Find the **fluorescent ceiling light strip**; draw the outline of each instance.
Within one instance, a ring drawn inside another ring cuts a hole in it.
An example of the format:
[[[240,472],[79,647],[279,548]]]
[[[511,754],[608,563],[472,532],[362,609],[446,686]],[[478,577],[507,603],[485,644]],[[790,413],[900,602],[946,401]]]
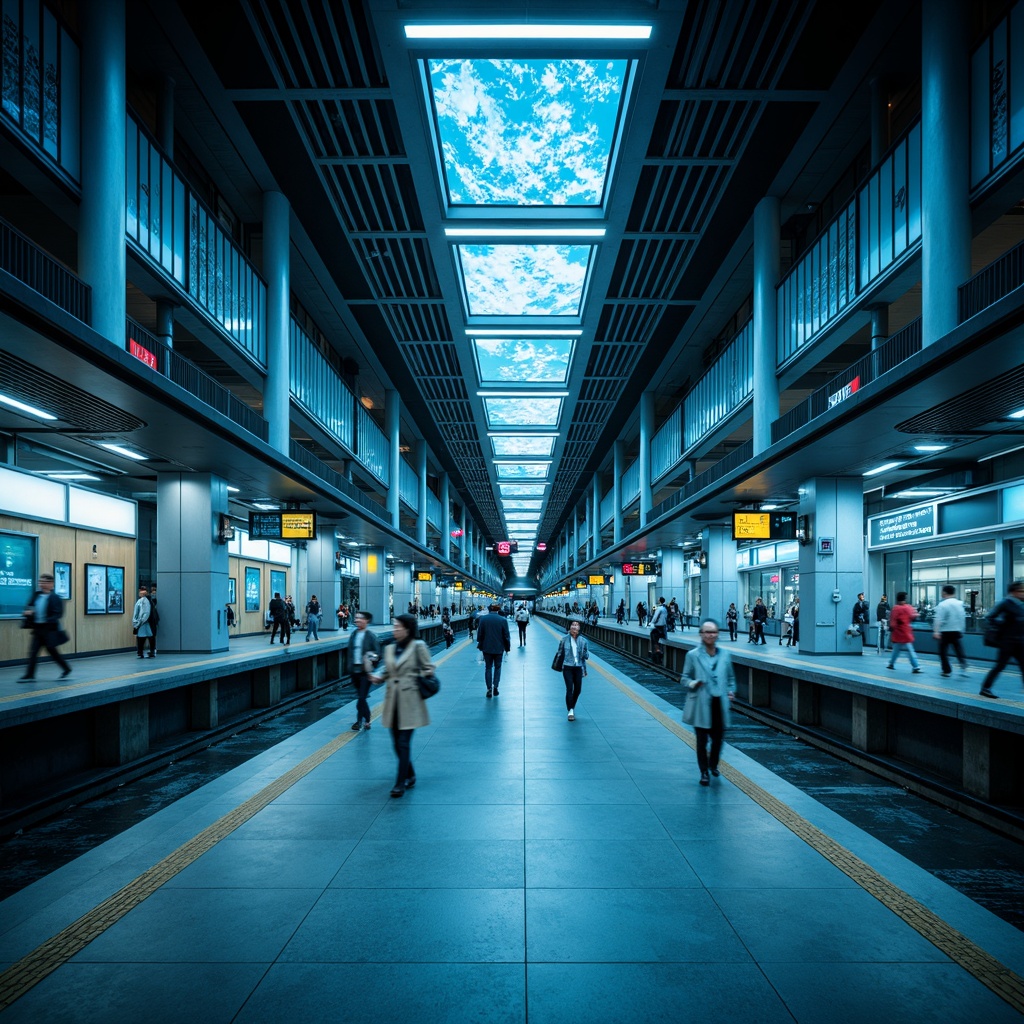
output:
[[[227,485],[226,489],[230,493],[239,493],[240,489],[231,485]]]
[[[862,474],[865,477],[875,476],[903,465],[904,463],[900,461],[893,461],[874,468]]]
[[[525,433],[524,429],[517,428],[504,431],[487,431],[487,437],[514,438],[518,439],[525,436],[531,439],[536,438],[549,438],[556,439],[560,436],[558,433],[542,432],[537,433],[533,432]]]
[[[499,39],[557,40],[646,40],[651,37],[652,25],[550,24],[529,24],[409,24],[404,26],[406,39],[463,39],[476,40]]]
[[[578,337],[582,335],[582,329],[559,329],[555,328],[547,330],[537,329],[524,329],[511,326],[506,328],[465,328],[465,334],[470,337],[487,337],[510,338],[538,337],[542,338],[565,337]]]
[[[566,390],[541,391],[533,390],[498,390],[492,391],[480,390],[476,392],[477,397],[486,398],[569,398],[570,391]]]
[[[88,481],[100,481],[100,477],[84,472],[74,472],[66,471],[60,472],[46,471],[40,474],[50,479],[65,481],[73,480]]]
[[[57,420],[56,416],[32,406],[9,397],[5,395],[0,395],[0,402],[17,410],[44,420],[53,421]]]
[[[945,450],[951,446],[943,444],[917,444],[913,446],[915,451],[926,453],[937,452]]]
[[[551,465],[554,461],[549,458],[529,458],[513,459],[503,458],[494,460],[494,466],[510,466],[533,465]]]
[[[1012,448],[1007,449],[982,457],[977,460],[980,462],[987,461],[1024,450],[1024,445],[1020,445]]]
[[[590,239],[600,239],[606,236],[606,228],[450,228],[446,227],[444,231],[447,238],[510,239],[530,238],[545,239],[557,238]]]
[[[1024,419],[1024,409],[1019,409],[1009,414],[1009,419]]]
[[[130,459],[142,461],[146,460],[148,457],[117,444],[105,442],[100,442],[99,446],[110,451]]]

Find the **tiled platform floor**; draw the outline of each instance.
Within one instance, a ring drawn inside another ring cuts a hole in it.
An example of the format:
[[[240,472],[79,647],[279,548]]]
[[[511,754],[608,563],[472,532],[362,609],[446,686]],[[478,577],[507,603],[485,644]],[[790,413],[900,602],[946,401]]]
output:
[[[497,699],[486,700],[476,652],[463,640],[440,660],[443,690],[430,704],[433,724],[413,735],[418,786],[401,800],[388,799],[395,764],[389,734],[378,725],[350,740],[1,1012],[1,1021],[326,1021],[782,1021],[1019,1021],[1017,1012],[725,778],[699,788],[692,750],[648,708],[679,718],[675,709],[605,668],[595,656],[573,724],[566,721],[562,680],[549,669],[555,633],[535,621],[525,650],[512,646]],[[0,904],[0,971],[20,959],[329,741],[347,733],[353,716],[346,709],[263,754]],[[728,746],[727,763],[873,867],[1018,975],[1024,972],[1022,935]]]

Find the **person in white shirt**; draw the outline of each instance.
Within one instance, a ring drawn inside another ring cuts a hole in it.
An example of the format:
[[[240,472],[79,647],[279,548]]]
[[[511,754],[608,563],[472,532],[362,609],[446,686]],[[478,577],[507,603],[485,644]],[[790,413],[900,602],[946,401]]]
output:
[[[933,621],[934,637],[939,640],[939,652],[942,677],[950,677],[952,670],[948,652],[951,646],[957,657],[962,675],[967,676],[968,664],[962,647],[962,637],[966,624],[966,615],[962,601],[955,597],[955,588],[951,585],[944,585],[941,592],[943,599],[936,607]]]

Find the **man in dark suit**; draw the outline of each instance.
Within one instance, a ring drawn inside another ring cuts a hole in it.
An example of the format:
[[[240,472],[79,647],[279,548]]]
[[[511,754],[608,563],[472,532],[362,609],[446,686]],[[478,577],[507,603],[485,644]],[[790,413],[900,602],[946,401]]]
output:
[[[280,592],[275,592],[274,598],[269,603],[268,610],[272,618],[273,625],[270,643],[272,646],[279,627],[281,631],[281,645],[290,644],[291,624],[286,602],[282,600]]]
[[[71,667],[59,651],[60,635],[60,622],[63,612],[63,602],[54,591],[54,576],[43,573],[39,579],[39,587],[23,611],[23,628],[31,629],[32,633],[28,665],[19,682],[33,682],[39,650],[44,647],[53,659],[62,669],[61,679],[71,673]]]
[[[492,602],[487,613],[480,618],[477,627],[477,645],[483,654],[485,665],[485,680],[488,698],[498,695],[503,655],[510,650],[510,633],[507,619],[499,614],[499,605]]]
[[[371,682],[367,668],[372,668],[380,659],[380,646],[377,636],[366,628],[373,619],[369,611],[357,611],[355,617],[355,629],[349,639],[348,652],[350,674],[357,691],[357,717],[352,727],[352,731],[369,730],[371,716],[367,698]]]

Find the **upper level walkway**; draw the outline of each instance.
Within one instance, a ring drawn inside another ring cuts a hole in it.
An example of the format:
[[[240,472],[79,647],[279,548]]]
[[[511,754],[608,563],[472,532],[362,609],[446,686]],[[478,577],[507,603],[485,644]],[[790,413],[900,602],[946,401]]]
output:
[[[355,1018],[365,1021],[729,1021],[1019,1020],[1024,1007],[1024,942],[1014,929],[729,746],[711,787],[698,786],[691,734],[672,707],[593,655],[574,722],[566,722],[563,681],[549,669],[556,632],[535,619],[525,649],[514,645],[504,665],[499,697],[487,700],[475,650],[464,640],[436,658],[443,689],[429,704],[432,724],[414,733],[412,752],[418,784],[399,801],[388,797],[396,769],[390,735],[378,725],[380,690],[373,693],[374,728],[353,734],[349,707],[267,751],[7,900],[0,907],[0,1019],[6,1021],[314,1021]]]

